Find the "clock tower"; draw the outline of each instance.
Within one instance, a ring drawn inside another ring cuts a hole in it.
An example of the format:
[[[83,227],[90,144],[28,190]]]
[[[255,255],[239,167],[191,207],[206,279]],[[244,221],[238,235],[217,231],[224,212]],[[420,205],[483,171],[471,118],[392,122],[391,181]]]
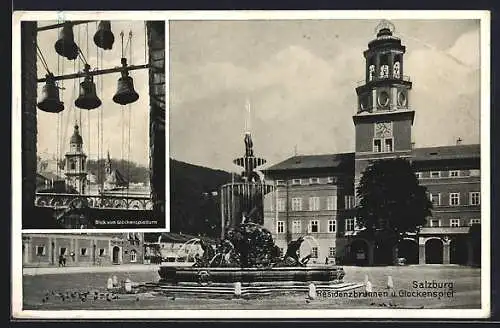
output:
[[[356,90],[358,100],[357,113],[353,117],[355,128],[355,186],[365,169],[373,160],[400,157],[410,157],[412,149],[412,141],[411,130],[414,119],[414,113],[409,104],[409,93],[413,85],[408,76],[404,75],[404,56],[406,48],[398,37],[394,36],[394,25],[387,21],[383,21],[376,27],[376,38],[368,43],[368,49],[363,52],[366,62],[365,79],[358,83]]]

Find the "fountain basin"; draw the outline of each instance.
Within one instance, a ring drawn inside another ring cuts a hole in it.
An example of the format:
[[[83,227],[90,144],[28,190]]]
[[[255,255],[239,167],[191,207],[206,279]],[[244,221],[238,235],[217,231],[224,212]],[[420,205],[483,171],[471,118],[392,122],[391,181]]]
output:
[[[220,283],[230,283],[239,282],[243,283],[276,282],[341,282],[345,274],[343,268],[334,266],[310,267],[290,267],[256,268],[206,267],[192,267],[164,266],[162,265],[159,270],[159,274],[161,278],[160,282],[174,284],[196,282],[201,284]]]

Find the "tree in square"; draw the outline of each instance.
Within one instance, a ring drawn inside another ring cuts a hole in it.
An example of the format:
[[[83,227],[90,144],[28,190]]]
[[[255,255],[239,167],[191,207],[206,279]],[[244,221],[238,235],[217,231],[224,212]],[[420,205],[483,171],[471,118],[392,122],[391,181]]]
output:
[[[407,233],[417,232],[420,227],[424,226],[427,217],[431,216],[432,204],[426,194],[427,188],[420,185],[411,165],[406,159],[397,158],[395,159],[386,159],[372,162],[365,170],[362,175],[357,190],[358,204],[356,208],[356,219],[360,228],[364,228],[364,234],[372,238],[375,242],[386,245],[388,250],[404,238]]]

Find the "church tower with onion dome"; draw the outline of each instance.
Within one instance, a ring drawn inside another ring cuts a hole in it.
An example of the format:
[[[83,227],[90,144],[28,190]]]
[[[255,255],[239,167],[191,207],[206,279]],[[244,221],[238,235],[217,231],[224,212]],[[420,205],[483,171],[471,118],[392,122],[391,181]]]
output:
[[[86,193],[85,187],[87,184],[87,178],[86,163],[87,155],[83,151],[83,139],[79,132],[79,127],[77,122],[74,127],[74,132],[70,139],[70,149],[65,155],[65,175],[66,185],[81,195]]]

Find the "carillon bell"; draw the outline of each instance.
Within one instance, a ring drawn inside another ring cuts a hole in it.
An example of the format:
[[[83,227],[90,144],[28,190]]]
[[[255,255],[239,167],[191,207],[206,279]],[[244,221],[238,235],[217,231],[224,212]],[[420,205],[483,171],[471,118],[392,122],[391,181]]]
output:
[[[41,101],[37,103],[37,106],[40,110],[51,113],[58,113],[64,110],[64,104],[60,101],[59,92],[59,88],[56,86],[54,76],[51,74],[46,74],[46,83],[42,89],[42,94]]]
[[[77,45],[74,41],[73,26],[71,22],[65,22],[61,31],[58,39],[55,44],[55,49],[58,54],[70,60],[74,60],[78,57],[79,49]]]
[[[113,101],[118,104],[122,105],[126,105],[137,101],[139,97],[138,93],[134,89],[133,78],[128,75],[128,71],[125,69],[121,72],[121,76],[118,81],[117,93],[113,97]],[[126,58],[122,58],[122,66],[127,67]]]
[[[98,25],[98,28],[94,36],[94,43],[100,48],[107,50],[112,49],[113,44],[115,39],[113,34],[111,30],[111,25],[110,21],[100,21]]]
[[[86,110],[94,109],[98,107],[102,104],[101,100],[98,97],[96,93],[96,86],[91,76],[87,74],[84,79],[84,81],[80,83],[79,96],[75,101],[75,106],[82,109],[88,109]],[[84,71],[88,71],[89,67],[87,65]]]

